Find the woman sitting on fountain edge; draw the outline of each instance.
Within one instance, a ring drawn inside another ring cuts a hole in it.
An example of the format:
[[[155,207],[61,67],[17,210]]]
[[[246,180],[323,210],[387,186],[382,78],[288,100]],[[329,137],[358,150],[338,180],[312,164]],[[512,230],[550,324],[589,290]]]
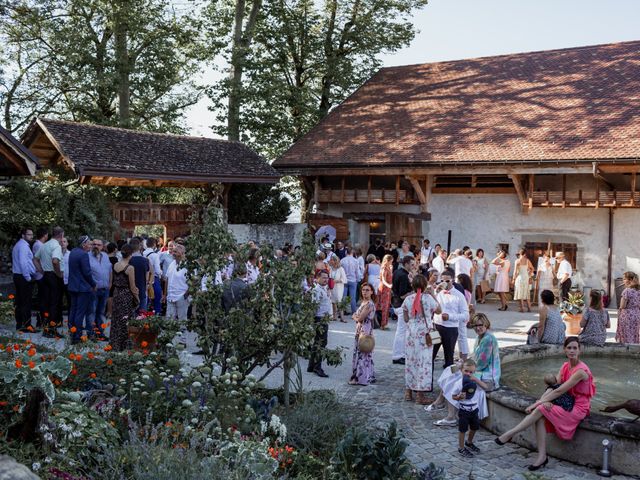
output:
[[[578,337],[573,336],[566,338],[564,344],[564,351],[568,361],[563,364],[556,378],[560,380],[562,384],[559,388],[545,392],[540,399],[526,409],[528,415],[517,425],[494,440],[499,446],[511,440],[513,436],[529,427],[533,426],[535,430],[538,453],[536,461],[527,468],[533,472],[546,465],[548,461],[546,450],[546,433],[555,433],[560,439],[571,440],[579,424],[590,413],[590,401],[596,390],[592,374],[587,365],[579,360],[580,350],[580,345]],[[568,391],[576,399],[572,412],[567,412],[559,406],[550,402]]]

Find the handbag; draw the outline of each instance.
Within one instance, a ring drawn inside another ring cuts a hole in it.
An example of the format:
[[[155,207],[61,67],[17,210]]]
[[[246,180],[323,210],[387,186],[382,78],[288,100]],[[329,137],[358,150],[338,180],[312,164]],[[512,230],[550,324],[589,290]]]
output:
[[[328,288],[332,290],[335,286],[335,280],[333,278],[329,278],[328,281]]]
[[[425,339],[427,347],[431,347],[432,346],[441,344],[441,338],[439,332],[436,330],[426,332]],[[422,311],[422,315],[425,322],[425,326],[428,328],[426,317],[422,303],[420,301],[420,307]]]
[[[358,338],[358,350],[363,353],[370,353],[374,350],[375,344],[375,340],[373,335],[367,334],[360,334]]]

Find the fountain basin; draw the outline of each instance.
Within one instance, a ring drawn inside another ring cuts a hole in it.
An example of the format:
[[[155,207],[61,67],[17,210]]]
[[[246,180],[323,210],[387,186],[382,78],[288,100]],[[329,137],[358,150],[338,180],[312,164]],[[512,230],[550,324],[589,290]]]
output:
[[[640,463],[637,459],[640,452],[640,420],[631,423],[632,418],[614,414],[605,415],[598,412],[599,407],[592,401],[592,413],[581,422],[572,441],[563,441],[551,434],[547,436],[547,450],[551,456],[589,467],[600,468],[602,460],[602,440],[608,438],[612,443],[610,469],[617,473],[629,475],[640,476]],[[484,422],[485,428],[498,435],[511,428],[522,420],[526,415],[525,408],[534,402],[542,394],[542,390],[534,394],[522,391],[516,381],[510,382],[508,376],[501,382],[502,386],[499,390],[486,394],[490,415]],[[523,345],[501,349],[501,362],[503,371],[518,367],[517,362],[527,362],[522,364],[529,367],[537,362],[546,362],[550,357],[558,360],[551,372],[556,374],[565,359],[562,346],[548,345]],[[582,358],[589,366],[589,359],[606,359],[620,364],[620,370],[640,364],[640,345],[607,344],[603,347],[583,346]],[[517,444],[530,449],[535,449],[535,437],[532,427],[514,437],[513,441]],[[620,403],[631,398],[640,398],[640,389],[634,397],[620,398],[616,403]],[[593,371],[597,388],[600,388],[597,373]]]

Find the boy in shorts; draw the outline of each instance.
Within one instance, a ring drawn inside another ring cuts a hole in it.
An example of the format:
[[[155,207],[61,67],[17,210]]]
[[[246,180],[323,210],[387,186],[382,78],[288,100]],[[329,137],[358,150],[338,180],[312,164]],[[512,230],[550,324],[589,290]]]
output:
[[[480,449],[473,443],[473,439],[480,426],[478,407],[478,396],[476,392],[478,388],[487,389],[487,385],[483,382],[475,377],[476,363],[471,359],[466,359],[462,365],[462,388],[460,392],[451,397],[459,402],[458,418],[459,436],[459,447],[458,451],[461,456],[469,458],[474,456],[474,453],[480,453]],[[465,434],[469,431],[467,440],[465,443]]]

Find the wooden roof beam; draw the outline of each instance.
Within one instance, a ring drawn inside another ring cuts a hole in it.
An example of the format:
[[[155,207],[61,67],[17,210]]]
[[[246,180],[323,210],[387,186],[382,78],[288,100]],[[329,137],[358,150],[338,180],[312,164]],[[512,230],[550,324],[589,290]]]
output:
[[[524,205],[527,205],[528,207],[527,196],[524,189],[522,185],[522,180],[520,174],[512,174],[508,176],[510,177],[514,185],[520,204],[521,211],[525,215],[529,213],[529,209]]]

